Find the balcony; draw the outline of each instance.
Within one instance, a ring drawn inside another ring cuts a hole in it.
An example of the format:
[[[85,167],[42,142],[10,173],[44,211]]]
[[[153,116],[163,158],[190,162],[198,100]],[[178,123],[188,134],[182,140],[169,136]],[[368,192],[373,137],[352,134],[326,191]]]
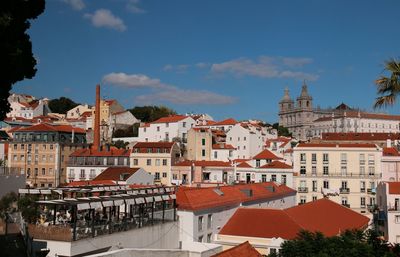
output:
[[[349,194],[350,193],[350,189],[348,188],[340,188],[340,193],[343,194]]]
[[[359,162],[360,165],[365,165],[365,160],[360,160],[360,164]]]
[[[308,193],[308,187],[298,187],[298,192],[301,193]]]
[[[367,188],[367,193],[369,194],[373,194],[373,196],[376,192],[376,190],[374,187],[373,189],[369,188],[368,190]]]
[[[360,188],[360,192],[363,193],[365,193],[366,189],[364,188]]]
[[[365,204],[361,204],[360,207],[361,209],[365,209],[366,207],[366,205]]]

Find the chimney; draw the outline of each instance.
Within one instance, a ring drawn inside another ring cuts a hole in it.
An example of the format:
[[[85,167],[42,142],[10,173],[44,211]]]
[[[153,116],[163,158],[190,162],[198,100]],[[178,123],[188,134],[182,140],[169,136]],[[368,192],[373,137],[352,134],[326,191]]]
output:
[[[95,110],[94,125],[93,146],[94,150],[98,150],[100,145],[100,85],[96,85],[96,95]]]

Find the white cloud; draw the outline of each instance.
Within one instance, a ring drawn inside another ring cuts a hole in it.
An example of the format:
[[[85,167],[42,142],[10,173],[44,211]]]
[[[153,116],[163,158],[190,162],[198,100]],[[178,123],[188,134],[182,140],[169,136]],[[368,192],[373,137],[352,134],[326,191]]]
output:
[[[79,11],[85,8],[86,5],[85,4],[83,0],[62,0],[66,3],[71,6],[74,10],[78,10]]]
[[[157,104],[161,102],[168,102],[176,104],[230,104],[236,101],[234,97],[222,95],[204,90],[200,90],[182,89],[175,86],[162,83],[159,79],[151,78],[145,75],[141,74],[111,73],[109,73],[102,78],[103,83],[128,88],[147,88],[151,89],[151,93],[143,95],[137,96],[135,101],[140,104]]]
[[[112,73],[105,75],[103,78],[103,82],[114,85],[119,86],[131,88],[149,87],[154,88],[159,88],[164,86],[160,81],[159,79],[153,79],[145,75],[141,74],[134,74],[130,75],[125,73]]]
[[[128,0],[126,7],[129,11],[133,13],[138,14],[146,13],[146,11],[138,6],[140,4],[140,0]]]
[[[214,105],[221,104],[221,105],[234,103],[236,100],[234,97],[222,95],[208,91],[204,90],[187,90],[176,88],[169,88],[169,89],[151,94],[137,96],[135,100],[137,103],[146,105],[151,104],[157,104],[161,102],[170,102],[170,103],[187,105],[192,104],[210,104]]]
[[[241,58],[220,63],[216,63],[211,65],[211,71],[215,74],[224,74],[228,73],[237,76],[252,76],[264,78],[284,78],[305,79],[313,81],[318,79],[318,75],[295,70],[286,69],[285,66],[296,67],[300,67],[313,61],[312,59],[306,58],[285,58],[277,57],[279,58],[264,56],[260,56],[256,61],[246,58]]]
[[[118,17],[113,15],[111,11],[106,9],[97,9],[94,14],[90,14],[88,13],[84,15],[85,18],[90,19],[91,23],[96,27],[104,27],[117,30],[120,31],[125,31],[127,28],[122,19]]]

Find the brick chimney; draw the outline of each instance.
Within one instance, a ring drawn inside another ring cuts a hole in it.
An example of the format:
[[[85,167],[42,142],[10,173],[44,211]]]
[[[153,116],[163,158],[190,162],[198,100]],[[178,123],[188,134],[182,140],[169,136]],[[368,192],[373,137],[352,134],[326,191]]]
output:
[[[95,111],[94,122],[93,149],[95,150],[99,150],[100,144],[100,85],[96,85],[96,94]]]

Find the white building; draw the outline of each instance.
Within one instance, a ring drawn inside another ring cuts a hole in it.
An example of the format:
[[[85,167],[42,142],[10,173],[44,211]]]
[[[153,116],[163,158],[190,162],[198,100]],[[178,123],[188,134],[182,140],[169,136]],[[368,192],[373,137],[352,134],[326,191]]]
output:
[[[219,233],[221,229],[240,206],[253,207],[264,207],[280,209],[294,206],[296,192],[284,185],[279,185],[272,182],[242,185],[214,187],[198,188],[189,188],[181,187],[177,194],[177,198],[179,222],[179,227],[182,228],[179,234],[179,242],[193,241],[202,242],[213,242],[215,239],[215,235]]]
[[[226,143],[231,145],[235,147],[237,152],[237,158],[248,159],[252,157],[258,153],[263,149],[266,138],[266,134],[264,134],[262,130],[253,129],[252,126],[246,125],[238,123],[232,127],[226,134]]]
[[[51,112],[48,106],[49,101],[47,98],[36,100],[34,97],[30,96],[16,94],[12,94],[8,99],[10,104],[11,110],[7,115],[7,117],[13,117],[11,118],[18,117],[28,119],[32,119],[38,116],[44,116]]]
[[[214,161],[222,161],[226,162],[231,161],[235,159],[237,159],[237,152],[236,148],[229,144],[223,143],[217,143],[212,145],[211,156],[211,160]]]
[[[391,243],[400,243],[400,182],[382,182],[378,185],[377,192],[377,202],[379,211],[375,221],[378,225],[380,232],[382,232],[385,239]]]
[[[329,197],[332,200],[348,207],[363,214],[368,215],[367,208],[371,208],[376,204],[375,195],[376,186],[381,179],[381,169],[382,149],[374,144],[333,144],[323,143],[319,144],[309,143],[300,143],[294,149],[294,173],[298,175],[294,177],[295,187],[298,191],[297,198],[299,204],[301,204],[325,197]]]
[[[175,138],[181,138],[183,143],[186,143],[188,130],[195,125],[195,121],[192,117],[188,116],[180,115],[175,115],[161,118],[153,122],[144,124],[139,127],[139,133],[138,138],[140,142],[157,142],[162,141],[171,142]]]
[[[383,155],[381,160],[382,162],[382,181],[400,181],[400,154],[398,150],[394,147],[387,147],[383,148]]]
[[[81,117],[83,113],[87,112],[91,112],[92,111],[92,107],[87,104],[82,105],[82,104],[73,108],[68,111],[67,110],[66,118],[69,119],[77,119]]]

